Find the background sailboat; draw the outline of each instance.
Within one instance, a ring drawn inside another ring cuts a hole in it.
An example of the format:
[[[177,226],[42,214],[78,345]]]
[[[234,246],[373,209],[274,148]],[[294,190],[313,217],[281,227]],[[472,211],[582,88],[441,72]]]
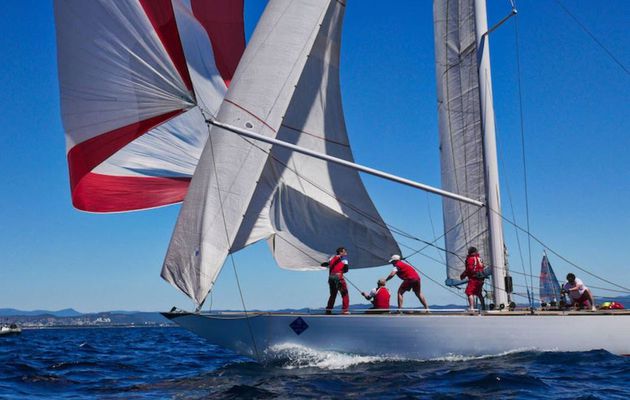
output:
[[[566,303],[566,297],[562,294],[560,285],[554,271],[550,264],[546,254],[542,257],[539,284],[539,298],[543,307],[547,305],[553,307],[559,307],[561,303]]]

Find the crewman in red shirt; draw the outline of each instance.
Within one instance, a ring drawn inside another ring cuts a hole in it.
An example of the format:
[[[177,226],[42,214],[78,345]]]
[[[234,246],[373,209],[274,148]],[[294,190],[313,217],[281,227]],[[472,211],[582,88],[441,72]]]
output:
[[[327,263],[321,264],[329,267],[329,276],[328,281],[330,293],[326,309],[326,314],[331,314],[338,292],[341,293],[342,299],[342,314],[349,314],[349,296],[346,282],[343,275],[348,269],[347,248],[341,247],[336,250],[336,255],[332,256]]]
[[[386,279],[386,281],[390,280],[394,275],[398,275],[399,278],[403,280],[398,290],[398,308],[401,309],[403,304],[403,294],[408,291],[413,290],[413,291],[428,312],[428,306],[426,300],[421,291],[421,286],[420,277],[413,266],[406,262],[402,261],[400,255],[395,254],[391,256],[389,262],[395,267]]]
[[[373,306],[372,308],[376,310],[388,310],[390,306],[390,295],[389,290],[385,287],[386,283],[386,279],[379,279],[377,282],[377,288],[373,289],[368,293],[364,292],[361,293],[366,299],[372,302]]]
[[[485,304],[482,292],[485,277],[484,276],[484,265],[479,255],[477,248],[471,246],[468,250],[468,255],[465,262],[466,266],[464,272],[460,275],[460,279],[468,278],[468,283],[465,292],[468,298],[469,306],[469,311],[475,311],[474,304],[474,296],[478,297],[480,302],[481,308],[485,310]]]

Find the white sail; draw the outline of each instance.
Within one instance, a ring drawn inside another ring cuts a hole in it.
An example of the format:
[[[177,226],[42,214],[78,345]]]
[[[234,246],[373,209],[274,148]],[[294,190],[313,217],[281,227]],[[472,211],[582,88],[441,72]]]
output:
[[[233,33],[242,29],[242,1],[221,0],[210,3],[197,0],[132,0],[118,1],[96,0],[56,0],[54,4],[57,35],[57,45],[62,117],[66,131],[67,151],[73,203],[79,209],[97,212],[129,211],[171,204],[182,200],[207,137],[205,122],[197,105],[210,113],[216,112],[225,94],[229,81],[244,48],[244,36]]]
[[[486,203],[486,179],[484,169],[484,152],[478,69],[478,59],[474,0],[435,0],[434,5],[434,16],[436,72],[441,162],[442,188]],[[477,247],[483,260],[489,256],[488,231],[488,221],[485,209],[443,197],[443,211],[446,249],[447,253],[447,284],[452,284],[460,281],[459,275],[464,269],[463,257],[467,254],[467,248],[471,246]]]
[[[164,263],[162,276],[201,305],[210,290],[227,255],[261,239],[268,239],[279,266],[297,269],[316,269],[337,246],[346,246],[351,254],[351,268],[382,265],[398,247],[369,199],[357,172],[283,149],[245,139],[217,127],[213,127],[185,199]],[[340,1],[300,0],[270,1],[245,52],[217,117],[219,121],[346,159],[352,160],[343,117],[339,85],[339,50],[342,20],[345,4]]]

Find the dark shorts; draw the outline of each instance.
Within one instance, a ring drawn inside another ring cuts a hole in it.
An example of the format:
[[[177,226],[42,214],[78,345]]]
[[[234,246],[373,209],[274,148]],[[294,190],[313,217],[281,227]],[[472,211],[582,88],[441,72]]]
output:
[[[484,280],[482,279],[469,279],[465,292],[466,296],[475,295],[481,297],[482,295],[482,290],[484,282]]]
[[[399,292],[406,292],[412,290],[416,292],[420,291],[420,280],[412,279],[404,279],[399,288]]]

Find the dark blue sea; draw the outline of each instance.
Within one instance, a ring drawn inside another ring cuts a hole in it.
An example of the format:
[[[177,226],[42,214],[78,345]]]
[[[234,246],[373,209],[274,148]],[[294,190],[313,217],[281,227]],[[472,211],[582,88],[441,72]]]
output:
[[[401,361],[301,349],[287,349],[286,354],[270,364],[262,365],[212,345],[180,328],[113,328],[109,329],[60,329],[26,330],[18,337],[0,337],[0,399],[77,399],[86,398],[109,399],[238,399],[349,398],[406,399],[419,398],[442,399],[630,399],[630,357],[619,357],[604,351],[577,353],[539,352],[522,352],[493,356],[471,358],[455,357],[436,360]]]

